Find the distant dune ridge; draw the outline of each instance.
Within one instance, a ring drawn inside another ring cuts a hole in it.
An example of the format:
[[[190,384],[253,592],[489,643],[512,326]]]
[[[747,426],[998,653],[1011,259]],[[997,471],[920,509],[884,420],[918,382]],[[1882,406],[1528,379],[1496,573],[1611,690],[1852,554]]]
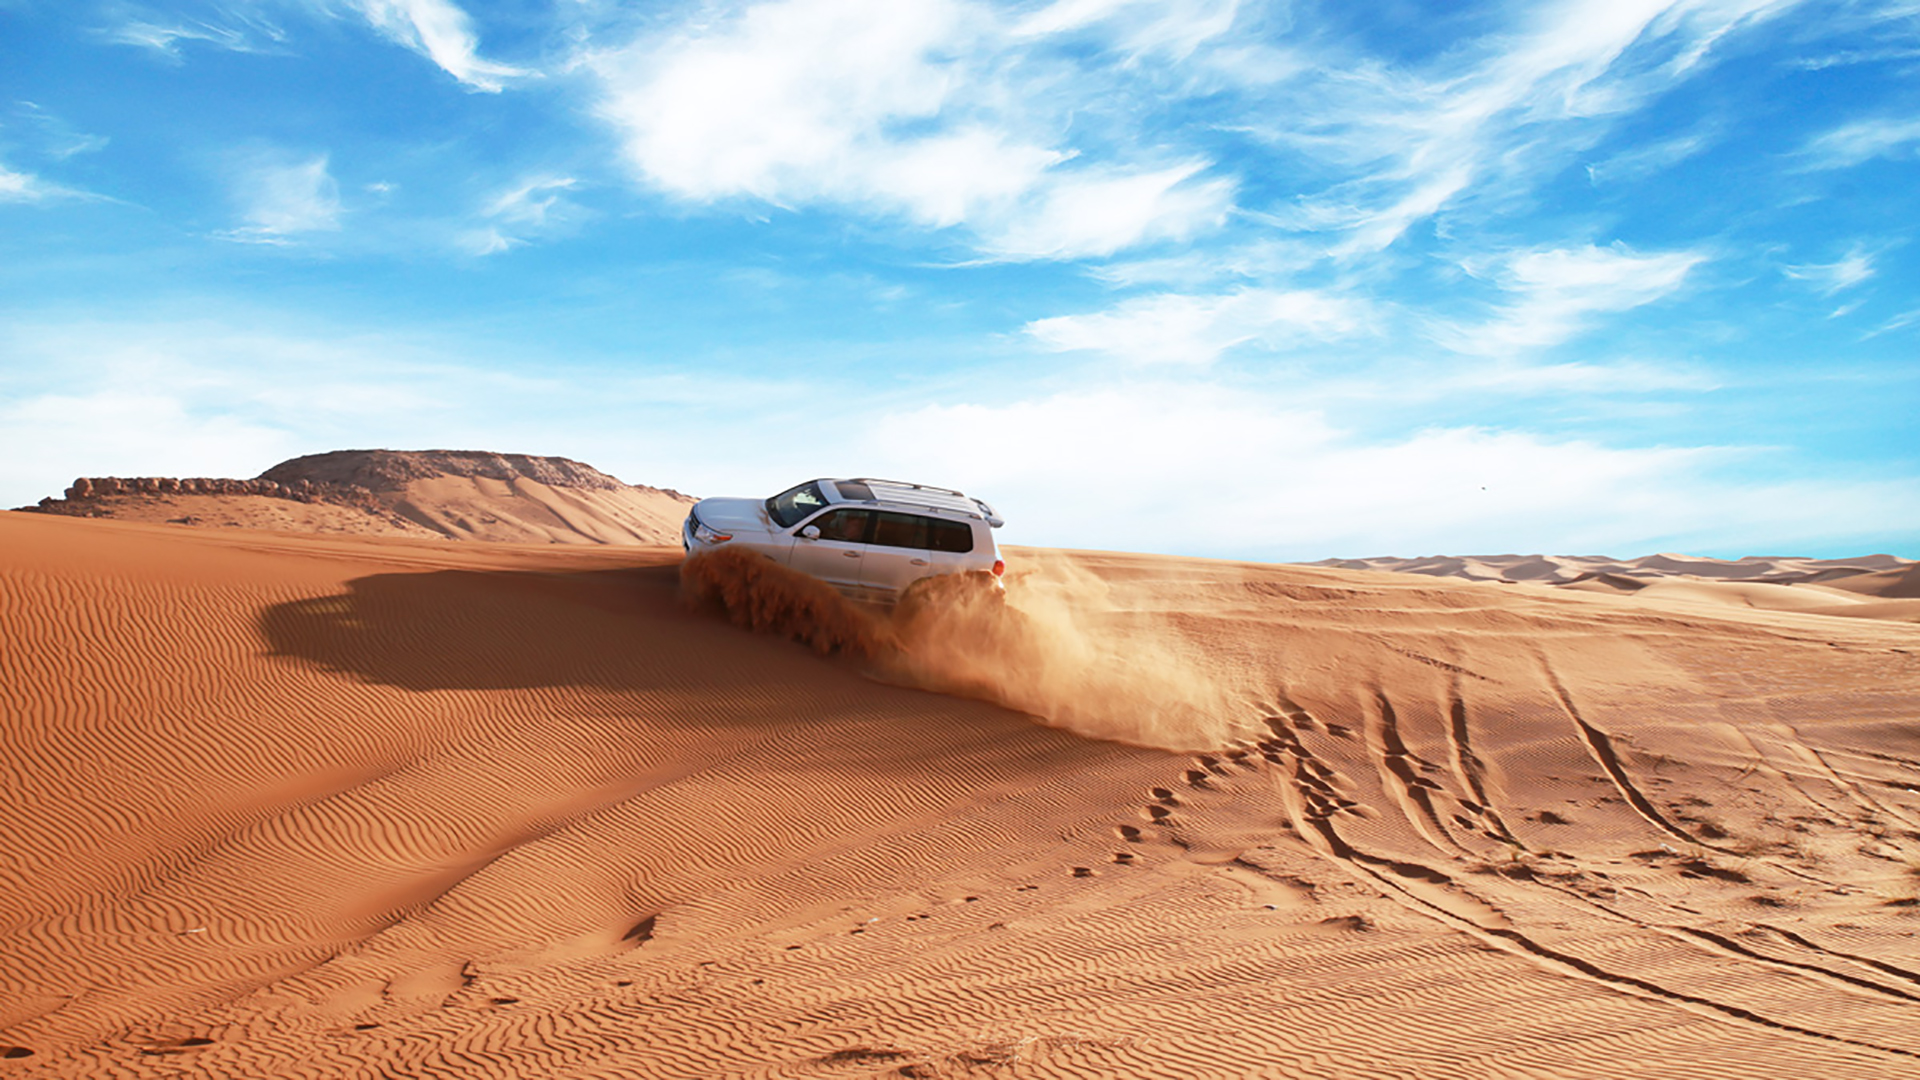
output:
[[[1654,606],[1714,604],[1857,617],[1920,621],[1920,563],[1881,553],[1844,559],[1818,559],[1788,556],[1751,556],[1731,561],[1667,553],[1626,560],[1600,556],[1505,555],[1481,556],[1378,557],[1359,559],[1326,559],[1308,565],[1350,570],[1376,570],[1507,584],[1542,585],[1583,592],[1632,597],[1637,602]]]
[[[49,498],[28,509],[64,515],[160,523],[365,535],[391,535],[524,543],[675,544],[691,497],[672,490],[627,484],[590,466],[565,458],[473,451],[345,450],[293,458],[249,480],[213,478],[79,478],[60,499]]]

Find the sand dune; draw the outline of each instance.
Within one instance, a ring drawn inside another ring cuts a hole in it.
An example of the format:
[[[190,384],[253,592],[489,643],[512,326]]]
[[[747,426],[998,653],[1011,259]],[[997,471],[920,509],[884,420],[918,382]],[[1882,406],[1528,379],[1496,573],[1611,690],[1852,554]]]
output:
[[[1485,582],[1552,586],[1573,591],[1632,597],[1637,603],[1656,607],[1712,605],[1825,614],[1832,616],[1920,622],[1920,564],[1883,554],[1828,560],[1794,557],[1751,557],[1727,560],[1664,554],[1621,561],[1602,556],[1530,556],[1516,555],[1416,558],[1329,559],[1310,565],[1421,574]]]
[[[970,607],[934,632],[731,588],[731,613],[682,602],[677,550],[287,535],[0,513],[0,1075],[43,1077],[715,1077],[1920,1076],[1920,631],[1903,622],[1700,602],[1656,607],[1630,596],[1336,569],[1014,549],[1006,611]],[[791,637],[823,617],[848,628],[827,655]],[[1045,639],[1040,658],[1003,663],[991,649]]]
[[[1478,580],[1563,585],[1603,576],[1626,580],[1648,580],[1676,576],[1755,583],[1780,584],[1855,582],[1863,591],[1902,587],[1911,595],[1920,595],[1920,563],[1880,553],[1844,559],[1754,556],[1731,560],[1669,554],[1659,554],[1626,560],[1602,556],[1506,555],[1482,556],[1377,557],[1358,559],[1327,559],[1309,565],[1348,569],[1369,569]]]
[[[33,510],[60,515],[182,525],[335,534],[421,537],[518,543],[678,545],[680,528],[693,499],[677,492],[625,483],[570,459],[473,451],[349,451],[304,456],[283,462],[251,480],[155,478],[79,478],[61,498],[43,499]]]

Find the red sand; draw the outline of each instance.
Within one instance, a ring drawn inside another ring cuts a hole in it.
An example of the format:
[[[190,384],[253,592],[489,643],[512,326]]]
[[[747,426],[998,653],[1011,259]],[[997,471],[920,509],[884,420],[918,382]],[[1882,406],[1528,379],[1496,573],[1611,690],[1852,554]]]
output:
[[[316,537],[0,514],[0,1077],[635,1077],[1920,1076],[1920,629],[1898,620],[1456,582],[1379,572],[1015,550],[1008,605],[906,626],[884,654],[816,650],[681,601],[677,550]]]

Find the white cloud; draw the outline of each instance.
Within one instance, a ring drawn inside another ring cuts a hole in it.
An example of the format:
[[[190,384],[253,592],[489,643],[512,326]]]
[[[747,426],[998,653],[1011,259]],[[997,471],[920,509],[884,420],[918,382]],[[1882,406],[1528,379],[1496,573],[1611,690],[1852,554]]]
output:
[[[1136,364],[1180,364],[1202,366],[1213,363],[1225,350],[1257,340],[1268,348],[1280,348],[1299,339],[1328,340],[1352,336],[1365,330],[1371,309],[1360,301],[1320,291],[1244,288],[1214,296],[1165,294],[1129,299],[1108,312],[1047,318],[1028,323],[1024,330],[1047,348],[1058,351],[1093,350]]]
[[[983,252],[1004,258],[1070,258],[1104,254],[1149,241],[1187,238],[1221,223],[1234,191],[1229,178],[1203,176],[1211,163],[1188,155],[1086,160],[1080,149],[1055,144],[1063,116],[1012,72],[1021,58],[993,10],[966,0],[767,0],[718,19],[644,37],[627,47],[589,52],[582,61],[601,86],[600,112],[622,136],[626,156],[645,184],[677,197],[702,202],[744,197],[788,207],[824,204],[898,217],[928,228],[967,228]]]
[[[530,77],[533,72],[480,57],[478,39],[467,12],[451,0],[214,0],[204,18],[191,18],[171,13],[167,16],[131,17],[100,33],[110,42],[146,48],[175,63],[181,61],[181,42],[195,42],[234,52],[265,52],[288,41],[288,34],[265,16],[264,8],[278,7],[304,10],[307,14],[336,17],[349,13],[359,16],[381,36],[427,58],[470,89],[497,93],[508,80]]]
[[[100,388],[77,394],[50,393],[18,401],[0,401],[0,446],[6,446],[6,457],[0,460],[0,487],[12,494],[7,505],[23,505],[47,496],[58,497],[75,476],[232,476],[235,462],[249,463],[241,470],[250,475],[289,455],[287,433],[231,416],[201,416],[181,396],[158,387],[138,389]]]
[[[1920,490],[1915,478],[1832,475],[1794,483],[1724,481],[1722,471],[1765,451],[1695,446],[1638,447],[1465,425],[1364,434],[1311,404],[1329,397],[1313,386],[1152,379],[986,403],[950,395],[939,404],[869,398],[877,421],[821,430],[796,444],[790,427],[765,423],[768,408],[807,412],[845,396],[846,387],[746,379],[695,369],[633,377],[610,371],[547,371],[534,379],[489,366],[474,345],[345,332],[251,330],[220,322],[85,321],[58,326],[13,321],[0,328],[0,354],[15,364],[0,402],[0,504],[19,505],[59,491],[76,475],[249,475],[294,454],[358,446],[447,446],[574,456],[634,481],[712,494],[762,494],[803,475],[895,474],[959,487],[992,500],[1009,518],[1002,542],[1259,558],[1525,550],[1550,552],[1770,548],[1906,533]],[[1373,418],[1378,396],[1358,406]],[[1594,373],[1564,373],[1571,384]]]
[[[962,9],[950,0],[903,0],[897,4],[856,0],[783,0],[751,6],[728,23],[698,25],[624,49],[592,55],[587,64],[604,82],[603,113],[625,132],[628,155],[647,181],[675,195],[702,200],[741,194],[778,202],[810,200],[859,183],[861,169],[890,147],[888,127],[937,116],[960,72],[935,53],[960,33]]]
[[[1872,277],[1875,272],[1873,257],[1857,246],[1845,256],[1833,263],[1789,265],[1782,267],[1782,272],[1789,278],[1811,284],[1825,296],[1829,296],[1858,284]]]
[[[58,199],[100,200],[104,197],[49,181],[39,174],[12,169],[0,162],[0,204],[13,203],[43,203]]]
[[[0,165],[0,202],[34,202],[47,198],[53,191],[36,176],[16,171]]]
[[[464,85],[484,92],[499,92],[507,80],[528,77],[531,71],[483,59],[478,53],[478,41],[467,12],[449,0],[349,0],[382,35],[403,46],[424,55]]]
[[[1017,257],[1060,258],[1110,254],[1146,241],[1163,240],[1187,241],[1223,222],[1233,196],[1234,183],[1226,179],[1194,180],[1206,163],[1193,162],[1147,172],[1104,171],[1093,174],[1057,174],[1047,183],[1037,186],[1032,198],[1002,221],[984,223],[985,246],[998,253]]]
[[[1631,360],[1606,363],[1571,362],[1552,364],[1517,363],[1503,360],[1488,364],[1457,367],[1427,382],[1425,390],[1437,396],[1465,392],[1492,392],[1511,395],[1577,395],[1587,398],[1603,395],[1641,395],[1665,391],[1705,391],[1717,388],[1721,384],[1705,372],[1688,366]]]
[[[1920,120],[1908,117],[1883,117],[1854,121],[1816,137],[1807,144],[1803,152],[1809,159],[1809,167],[1817,169],[1836,169],[1854,166],[1875,158],[1908,156],[1920,149]]]
[[[1447,347],[1462,353],[1497,356],[1550,348],[1568,340],[1584,329],[1593,314],[1625,311],[1659,300],[1680,288],[1690,271],[1707,258],[1703,253],[1686,251],[1638,255],[1619,245],[1605,249],[1590,245],[1581,248],[1535,250],[1504,256],[1493,269],[1467,267],[1491,278],[1515,299],[1499,308],[1493,320],[1475,324],[1447,323],[1436,326],[1436,337]]]
[[[0,354],[8,363],[0,396],[0,504],[17,505],[58,493],[78,475],[163,476],[249,476],[295,453],[369,445],[422,445],[414,440],[472,440],[475,448],[491,448],[472,419],[490,394],[497,400],[491,424],[507,430],[524,387],[503,387],[500,377],[460,366],[413,341],[332,328],[305,333],[253,328],[219,320],[182,321],[89,319],[65,323],[13,318],[0,331]]]
[[[1711,447],[1620,447],[1529,432],[1451,426],[1372,440],[1342,429],[1282,392],[1190,383],[1144,383],[992,405],[940,405],[898,413],[877,425],[862,460],[878,460],[897,473],[949,483],[992,500],[1009,520],[1002,542],[1271,558],[1507,551],[1643,553],[1652,550],[1794,544],[1911,528],[1904,511],[1920,499],[1920,479],[1862,481],[1843,476],[1802,483],[1742,483],[1719,479],[1719,469],[1755,452]]]
[[[280,244],[302,234],[337,230],[342,209],[337,183],[328,171],[329,157],[323,154],[302,160],[280,152],[265,152],[245,156],[231,182],[232,194],[244,224],[223,234],[224,238],[248,242]]]

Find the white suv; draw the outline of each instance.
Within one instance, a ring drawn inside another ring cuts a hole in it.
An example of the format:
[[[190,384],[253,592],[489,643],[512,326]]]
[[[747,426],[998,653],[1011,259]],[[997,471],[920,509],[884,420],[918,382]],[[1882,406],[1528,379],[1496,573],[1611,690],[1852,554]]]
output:
[[[1005,568],[991,532],[1004,522],[986,503],[953,490],[895,481],[862,479],[814,479],[768,499],[708,498],[694,504],[683,526],[683,546],[690,556],[724,546],[744,547],[825,582],[854,598],[892,603],[915,581],[936,575],[977,571],[990,572],[997,583]]]

